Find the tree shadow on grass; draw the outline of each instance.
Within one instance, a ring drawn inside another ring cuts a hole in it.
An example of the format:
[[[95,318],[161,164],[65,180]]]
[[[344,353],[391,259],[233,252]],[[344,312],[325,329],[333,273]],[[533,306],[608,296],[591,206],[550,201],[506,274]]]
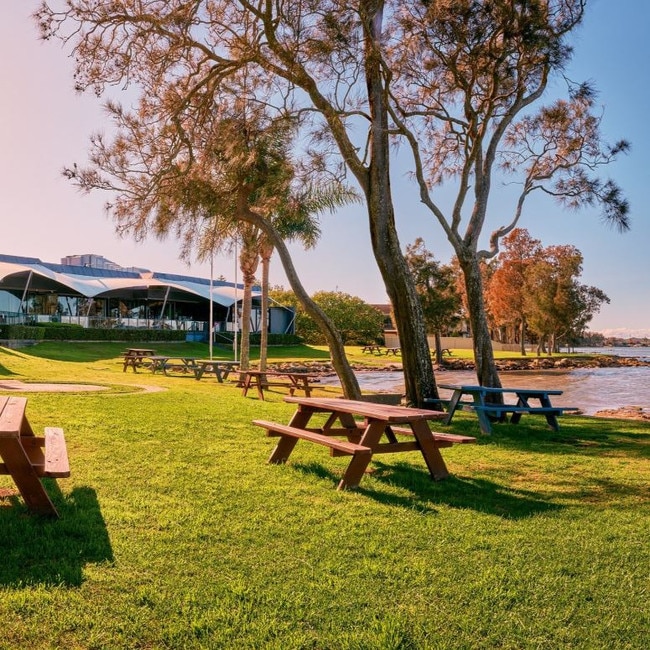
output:
[[[23,587],[27,585],[36,585],[78,587],[82,584],[84,567],[89,563],[112,562],[114,558],[110,542],[95,491],[87,487],[75,488],[69,495],[63,496],[54,481],[45,479],[46,488],[60,515],[59,519],[38,516],[28,512],[21,498],[15,495],[0,500],[0,541],[3,557],[0,566],[0,584],[9,587]]]
[[[404,507],[422,512],[436,513],[436,506],[443,505],[454,508],[468,509],[509,519],[518,519],[527,518],[543,512],[559,510],[562,506],[542,500],[539,495],[531,491],[511,488],[489,480],[450,476],[443,481],[433,481],[427,470],[418,468],[409,463],[401,462],[386,464],[373,458],[370,475],[373,479],[364,478],[357,491],[385,505]],[[305,474],[314,475],[332,482],[334,489],[342,476],[318,463],[296,463],[291,466]],[[378,482],[409,493],[405,495],[376,489],[372,485]]]
[[[577,418],[563,420],[559,431],[554,431],[539,422],[533,425],[523,424],[499,423],[493,426],[493,432],[489,439],[500,446],[529,452],[559,455],[601,456],[605,453],[613,451],[634,457],[650,457],[650,427],[648,423],[620,420],[606,420],[598,418]]]
[[[4,366],[0,363],[0,377],[7,377],[14,376],[17,374],[9,370]]]

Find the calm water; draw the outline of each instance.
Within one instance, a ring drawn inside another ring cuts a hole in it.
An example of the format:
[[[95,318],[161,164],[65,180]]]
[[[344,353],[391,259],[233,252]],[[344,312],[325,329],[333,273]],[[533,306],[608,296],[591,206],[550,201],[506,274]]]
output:
[[[586,414],[592,414],[599,410],[627,406],[639,406],[650,409],[650,366],[647,367],[599,368],[590,369],[531,371],[510,371],[501,373],[501,380],[504,387],[533,387],[559,389],[564,391],[563,395],[553,398],[553,404],[579,407]],[[357,375],[362,390],[373,391],[404,392],[404,383],[400,372],[364,372]],[[617,348],[577,349],[578,352],[591,352],[641,358],[650,362],[650,347],[642,348]],[[438,383],[460,383],[471,384],[476,383],[476,376],[473,371],[436,371],[436,379]],[[322,379],[322,383],[339,383],[336,377]],[[440,389],[441,397],[447,397],[449,392]]]

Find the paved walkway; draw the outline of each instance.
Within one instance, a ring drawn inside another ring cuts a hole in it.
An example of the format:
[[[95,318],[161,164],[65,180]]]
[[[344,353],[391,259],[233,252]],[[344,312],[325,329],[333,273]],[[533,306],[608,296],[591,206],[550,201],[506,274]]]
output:
[[[0,380],[0,391],[42,392],[85,392],[111,390],[109,386],[105,386],[86,384],[56,383],[43,383],[23,382],[19,380]],[[164,387],[137,385],[132,386],[147,392],[156,392],[166,390]]]

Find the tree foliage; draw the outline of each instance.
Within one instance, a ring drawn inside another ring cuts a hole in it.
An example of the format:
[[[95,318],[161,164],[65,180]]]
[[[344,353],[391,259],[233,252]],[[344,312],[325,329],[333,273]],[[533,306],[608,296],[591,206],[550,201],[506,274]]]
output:
[[[586,0],[531,0],[523,3],[506,0],[440,0],[436,2],[404,2],[396,12],[400,28],[394,34],[397,65],[387,65],[394,75],[395,125],[410,145],[421,198],[443,229],[453,247],[463,273],[479,382],[488,385],[499,385],[492,353],[480,266],[481,262],[498,254],[500,239],[517,227],[528,198],[537,191],[553,197],[564,207],[601,206],[604,219],[622,230],[629,228],[629,206],[615,182],[599,178],[601,169],[629,148],[624,140],[610,145],[602,140],[599,115],[595,111],[594,92],[588,84],[568,84],[566,96],[535,109],[545,95],[551,79],[561,78],[572,53],[568,38],[583,20]],[[495,180],[508,180],[513,209],[502,214],[503,223],[487,233],[489,200]],[[438,187],[455,188],[455,198],[448,210],[438,198]]]
[[[538,351],[545,347],[549,353],[556,350],[560,341],[571,343],[581,336],[587,325],[603,304],[609,302],[608,297],[598,288],[584,285],[579,282],[583,259],[579,249],[567,245],[542,247],[541,242],[531,237],[527,230],[517,228],[505,237],[503,249],[496,260],[494,270],[486,284],[486,297],[492,318],[497,326],[518,332],[522,348],[526,342],[526,327],[539,343]]]
[[[142,4],[133,0],[69,0],[56,12],[44,2],[37,14],[44,38],[57,36],[70,43],[76,63],[77,87],[102,92],[107,85],[129,85],[142,95],[141,105],[174,135],[172,151],[210,115],[216,98],[227,98],[233,104],[257,105],[297,120],[304,157],[310,169],[342,174],[341,161],[366,198],[373,251],[394,311],[401,342],[408,401],[422,405],[426,397],[437,397],[420,303],[400,246],[390,182],[391,144],[408,144],[420,197],[451,243],[463,273],[479,383],[499,386],[490,340],[481,277],[481,262],[497,254],[500,239],[517,227],[529,195],[542,191],[570,208],[599,204],[606,220],[625,230],[629,224],[628,205],[615,182],[601,179],[601,168],[627,149],[625,140],[611,145],[602,141],[592,88],[584,84],[568,84],[566,96],[535,110],[552,80],[560,78],[571,55],[569,37],[582,21],[587,0],[436,0],[360,0],[351,3],[332,0],[253,3],[241,0],[172,0]],[[494,181],[503,174],[520,188],[503,223],[487,233],[488,207]],[[438,194],[439,185],[455,186],[456,196],[447,210]],[[182,116],[189,118],[189,128],[182,125]]]
[[[215,102],[260,107],[276,116],[290,116],[302,130],[300,140],[305,167],[312,172],[352,175],[366,199],[373,251],[395,313],[400,334],[407,398],[423,406],[425,397],[438,397],[419,302],[401,250],[396,228],[390,181],[390,75],[386,75],[390,42],[384,38],[384,2],[365,0],[350,4],[334,0],[298,0],[288,3],[256,3],[227,0],[174,0],[146,3],[146,9],[131,0],[70,0],[57,7],[44,1],[36,15],[43,38],[60,38],[70,46],[76,65],[75,80],[78,88],[103,93],[108,86],[127,86],[141,98],[135,116],[144,111],[153,117],[143,123],[167,129],[171,135],[168,144],[150,140],[153,149],[165,146],[171,153],[185,146],[188,133],[204,130],[204,121],[211,120]],[[147,147],[142,152],[144,161],[150,152]],[[385,13],[394,21],[393,11]]]
[[[541,242],[531,237],[526,229],[517,228],[504,238],[502,248],[494,269],[486,286],[486,301],[488,309],[494,323],[497,327],[506,327],[516,331],[522,354],[526,355],[526,316],[524,287],[527,268],[540,256],[541,248]]]
[[[456,288],[455,270],[450,266],[446,266],[435,260],[433,254],[427,250],[423,238],[417,238],[413,244],[407,245],[406,252],[406,259],[414,279],[421,302],[424,316],[428,332],[435,334],[436,348],[436,359],[438,363],[442,363],[442,348],[440,338],[446,330],[453,328],[460,322],[461,297]]]
[[[313,294],[312,298],[332,321],[339,331],[345,345],[363,345],[382,341],[384,317],[381,311],[357,297],[338,291],[332,292],[320,291]],[[282,304],[296,307],[296,334],[302,338],[306,343],[321,345],[325,343],[322,331],[310,317],[301,307],[291,292],[281,291],[272,291],[273,299]]]

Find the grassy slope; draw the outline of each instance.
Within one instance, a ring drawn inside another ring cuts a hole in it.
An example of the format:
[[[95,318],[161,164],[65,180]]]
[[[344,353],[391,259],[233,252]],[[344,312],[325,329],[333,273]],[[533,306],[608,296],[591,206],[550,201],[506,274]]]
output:
[[[391,648],[646,648],[648,617],[650,425],[564,416],[560,433],[549,432],[536,417],[518,426],[495,425],[492,437],[442,452],[454,477],[440,483],[431,482],[418,453],[379,456],[358,492],[339,493],[333,488],[346,459],[329,457],[324,448],[300,443],[287,467],[265,464],[274,442],[249,423],[257,417],[287,421],[293,409],[275,392],[263,403],[215,381],[122,372],[119,356],[122,344],[44,345],[18,351],[0,350],[0,377],[36,381],[75,381],[116,387],[104,393],[28,393],[28,416],[36,431],[49,424],[64,426],[72,469],[72,478],[47,483],[63,517],[54,522],[27,515],[18,496],[0,500],[0,535],[4,556],[0,568],[0,648]],[[274,351],[278,358],[327,358],[325,350],[288,348]],[[475,418],[461,412],[451,431],[479,435]],[[155,349],[206,356],[205,344],[173,344]],[[166,389],[145,394],[134,387],[145,384]],[[12,487],[9,477],[0,477],[0,487]],[[365,359],[355,348],[353,358]]]

